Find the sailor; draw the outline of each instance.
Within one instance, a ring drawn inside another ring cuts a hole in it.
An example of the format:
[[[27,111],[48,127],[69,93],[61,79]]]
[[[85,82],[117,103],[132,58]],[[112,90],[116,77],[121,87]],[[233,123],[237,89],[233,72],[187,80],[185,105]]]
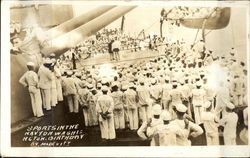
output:
[[[205,92],[206,90],[206,94],[204,99],[206,100],[204,101],[210,101],[212,105],[210,106],[212,106],[212,110],[214,110],[214,106],[216,94],[217,93],[215,89],[216,88],[214,88],[209,84],[207,83],[208,79],[206,75],[203,79],[203,81],[204,87],[203,85]]]
[[[43,107],[47,110],[51,110],[51,94],[52,76],[52,72],[50,70],[52,62],[51,61],[49,58],[47,58],[44,60],[44,64],[40,66],[39,71],[38,69],[39,86],[41,90],[43,105]]]
[[[170,83],[170,79],[167,75],[165,78],[165,83],[161,86],[163,87],[162,94],[161,104],[163,107],[163,109],[169,109],[169,105],[170,101],[171,97],[170,99],[170,95],[169,93],[172,88],[172,85]]]
[[[219,84],[219,90],[217,91],[216,100],[215,111],[219,118],[221,116],[223,117],[227,114],[226,109],[227,104],[230,100],[229,90],[227,85],[222,81]]]
[[[73,72],[73,71],[68,70],[66,73],[67,75],[68,76],[62,79],[62,84],[63,94],[67,99],[68,104],[69,108],[69,112],[71,113],[75,112],[73,113],[78,113],[79,108],[79,104],[78,101],[79,103],[76,84],[74,78],[72,78]]]
[[[153,146],[159,146],[159,141],[160,141],[159,139],[158,130],[157,130],[159,126],[163,124],[163,120],[160,117],[160,115],[162,111],[162,107],[158,104],[157,104],[152,107],[152,118],[149,120],[151,120],[148,124],[148,126],[146,132],[147,135],[150,139],[151,137],[151,141],[150,145]]]
[[[194,113],[195,123],[200,124],[202,123],[201,118],[201,114],[204,110],[203,103],[204,105],[204,98],[206,93],[204,89],[202,88],[201,87],[202,83],[199,81],[197,82],[196,83],[196,88],[192,90],[192,104],[194,111]]]
[[[244,126],[243,130],[240,132],[240,139],[245,143],[243,144],[248,144],[248,108],[247,101],[247,97],[245,97],[244,100],[245,105],[247,106],[243,111]]]
[[[234,105],[238,107],[238,106],[242,106],[243,104],[243,95],[244,81],[240,78],[238,74],[236,74],[235,73],[234,78],[232,81],[231,91],[231,95],[233,96]]]
[[[120,61],[120,56],[119,52],[121,48],[119,47],[121,47],[121,43],[118,39],[118,37],[116,37],[114,42],[112,44],[112,50],[114,54],[114,59],[118,61],[119,59]]]
[[[143,122],[148,120],[151,114],[150,115],[150,110],[152,105],[151,105],[152,103],[150,102],[152,102],[150,98],[149,88],[145,85],[144,80],[145,79],[141,78],[139,80],[140,86],[139,84],[136,88],[138,98],[139,112],[140,120],[143,121]]]
[[[188,138],[190,137],[188,136],[196,137],[202,134],[203,132],[202,128],[199,125],[192,122],[186,119],[185,118],[184,116],[187,110],[187,108],[185,105],[181,104],[177,104],[175,107],[175,111],[176,113],[177,119],[174,120],[170,122],[170,125],[174,132],[176,136],[176,145],[179,146],[191,146],[191,142]]]
[[[227,102],[226,109],[227,113],[219,122],[220,126],[223,126],[224,128],[223,135],[224,141],[224,145],[236,145],[236,130],[238,119],[238,115],[232,110],[236,107],[230,101],[228,104]]]
[[[124,109],[125,123],[125,127],[128,128],[129,128],[129,118],[128,109],[128,105],[126,104],[125,97],[125,92],[127,91],[128,87],[129,81],[125,81],[121,83],[123,84],[121,86],[122,98],[122,102]]]
[[[51,60],[52,61],[51,76],[52,76],[51,83],[51,106],[54,107],[55,107],[58,102],[57,97],[57,91],[56,78],[54,68],[54,64],[55,66],[56,61],[53,57]]]
[[[111,139],[115,139],[116,137],[114,122],[113,112],[114,108],[114,102],[112,97],[107,94],[109,89],[107,86],[103,86],[102,89],[103,95],[99,96],[97,100],[96,109],[99,115],[99,122],[101,133],[101,138],[108,140]]]
[[[42,103],[41,95],[40,90],[38,84],[38,76],[35,72],[34,70],[35,68],[35,64],[32,62],[28,62],[26,63],[28,70],[20,79],[19,82],[20,83],[25,87],[27,87],[30,94],[31,100],[32,109],[34,116],[39,117],[43,116]]]
[[[136,92],[134,88],[135,88],[135,85],[131,82],[130,81],[128,90],[124,92],[124,96],[125,104],[127,105],[127,109],[129,122],[129,128],[132,130],[137,130],[138,128],[138,107],[137,100],[138,100]]]
[[[211,103],[210,101],[206,101],[204,104],[205,112],[204,110],[201,114],[202,123],[203,122],[206,133],[207,146],[208,145],[219,145],[219,135],[218,128],[219,124],[219,119],[215,113],[213,112],[212,111],[213,108]]]
[[[173,88],[170,92],[169,91],[171,100],[170,102],[169,109],[167,109],[171,114],[173,119],[177,118],[176,117],[175,112],[173,110],[174,106],[178,104],[181,104],[182,102],[182,93],[178,88],[178,84],[175,78],[174,80],[173,78],[172,83]]]
[[[152,78],[151,81],[151,87],[150,85],[149,90],[151,98],[155,104],[160,103],[162,93],[162,89],[161,85],[158,84],[156,79],[154,78]]]
[[[56,78],[56,84],[57,98],[58,101],[63,101],[62,87],[61,84],[61,71],[60,66],[58,62],[56,62],[56,65],[54,67],[54,71]]]
[[[157,129],[157,133],[159,136],[159,146],[175,146],[176,144],[176,134],[173,132],[175,131],[174,128],[176,127],[171,127],[170,124],[171,119],[172,121],[171,115],[168,111],[164,110],[163,110],[161,114],[161,116],[160,116],[163,121],[163,124],[158,126]]]
[[[113,98],[114,104],[114,109],[113,114],[114,112],[114,117],[115,129],[124,129],[125,127],[125,122],[124,111],[123,102],[122,100],[123,94],[119,89],[117,84],[113,84],[112,87],[112,93],[109,95]]]
[[[190,92],[191,90],[188,84],[185,84],[185,82],[182,78],[179,82],[180,83],[180,87],[178,88],[182,93],[182,103],[189,109],[190,109],[189,105],[190,106],[189,98],[191,97]]]
[[[96,88],[95,90],[93,84],[88,84],[87,88],[88,88],[87,98],[86,102],[87,100],[87,105],[88,109],[87,109],[86,113],[88,113],[89,121],[89,126],[93,126],[98,125],[98,121],[96,109],[96,99],[97,101],[96,95],[97,93]]]
[[[79,99],[79,103],[82,108],[83,112],[84,122],[86,127],[89,126],[90,122],[89,117],[89,106],[87,102],[88,93],[87,84],[86,86],[87,82],[83,84],[81,84],[81,88],[78,91]]]

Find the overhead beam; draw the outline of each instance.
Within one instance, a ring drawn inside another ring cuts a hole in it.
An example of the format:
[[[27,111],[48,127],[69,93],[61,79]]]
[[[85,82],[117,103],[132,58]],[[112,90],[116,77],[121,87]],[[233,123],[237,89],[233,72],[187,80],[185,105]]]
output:
[[[46,32],[46,33],[50,40],[64,34],[74,29],[75,29],[80,26],[83,25],[99,16],[106,12],[115,7],[115,5],[111,5],[113,6],[104,6],[98,7],[92,10],[77,17],[71,19],[55,27],[54,27]]]
[[[49,46],[45,47],[40,51],[46,56],[52,53],[55,53],[57,57],[58,56],[62,54],[68,50],[69,49],[74,47],[79,43],[84,40],[88,37],[94,34],[98,31],[114,21],[122,16],[136,7],[137,6],[118,6],[105,13],[100,16],[81,26],[63,35],[49,41],[48,42]]]

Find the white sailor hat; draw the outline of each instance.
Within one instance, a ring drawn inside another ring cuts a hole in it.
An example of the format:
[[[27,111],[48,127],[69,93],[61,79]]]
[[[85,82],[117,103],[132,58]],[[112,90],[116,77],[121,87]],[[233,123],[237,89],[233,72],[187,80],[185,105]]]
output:
[[[226,104],[226,107],[230,109],[234,109],[235,107],[235,105],[230,102]]]
[[[52,53],[48,56],[52,57],[55,57],[55,53]]]
[[[139,78],[139,83],[144,83],[144,79],[143,78]]]
[[[155,104],[154,106],[153,104],[152,111],[153,115],[160,115],[162,110],[161,106],[159,104]]]
[[[182,79],[180,79],[179,82],[180,84],[184,84],[184,80]]]
[[[134,83],[130,82],[128,86],[129,88],[130,86],[130,88],[135,86]]]
[[[164,110],[161,114],[161,119],[163,120],[167,120],[165,121],[171,120],[171,115],[168,111]]]
[[[84,74],[82,77],[81,75],[81,80],[86,80],[86,76]]]
[[[123,90],[127,90],[128,89],[128,85],[127,84],[123,84],[121,89]]]
[[[112,87],[117,86],[118,86],[118,82],[114,81],[116,82],[112,82]]]
[[[185,113],[187,111],[187,107],[185,105],[181,104],[177,104],[176,107],[176,109],[177,111]]]
[[[189,78],[190,77],[186,76],[185,75],[184,80],[189,80]]]
[[[211,102],[210,101],[206,101],[204,104],[204,108],[209,108],[211,106]]]
[[[174,82],[173,80],[172,85],[178,85],[178,84],[175,80]]]
[[[151,79],[151,84],[152,84],[156,83],[156,79],[154,78]]]
[[[107,91],[110,89],[106,86],[102,86],[101,90],[102,88],[102,91],[108,92]]]
[[[196,86],[201,86],[202,84],[199,80],[197,83],[196,81]]]
[[[29,66],[34,66],[36,65],[32,62],[27,62],[26,65]]]
[[[92,78],[88,77],[86,81],[89,83],[92,83]]]
[[[67,71],[66,72],[67,75],[72,75],[73,73],[74,72],[69,70]]]
[[[87,87],[89,88],[93,88],[93,84],[88,84]]]
[[[45,58],[44,61],[45,64],[51,64],[52,62],[49,58]]]
[[[75,75],[77,77],[81,77],[81,73],[80,72],[76,72]]]
[[[101,83],[104,84],[108,83],[107,79],[105,78],[103,79],[102,79]]]
[[[167,76],[166,75],[165,80],[169,81],[171,79],[169,78],[171,77]]]
[[[101,83],[97,83],[97,88],[101,88],[102,86],[102,84]]]

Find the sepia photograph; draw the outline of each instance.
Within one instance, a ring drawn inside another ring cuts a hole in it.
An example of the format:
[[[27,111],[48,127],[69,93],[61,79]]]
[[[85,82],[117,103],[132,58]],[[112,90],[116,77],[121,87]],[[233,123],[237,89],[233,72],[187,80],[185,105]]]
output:
[[[95,147],[99,148],[104,147],[155,147],[160,146],[179,147],[243,146],[248,147],[248,87],[249,5],[245,7],[241,5],[208,5],[200,3],[196,5],[187,5],[180,3],[154,3],[154,5],[145,5],[137,3],[104,3],[100,4],[87,2],[67,3],[35,2],[27,3],[17,1],[9,4],[9,22],[1,25],[8,26],[9,41],[5,40],[9,48],[4,53],[9,53],[9,59],[10,83],[10,105],[4,105],[9,111],[10,122],[6,124],[10,129],[10,148],[24,147],[33,149],[43,147],[55,148],[66,147]],[[2,106],[0,113],[4,113]]]

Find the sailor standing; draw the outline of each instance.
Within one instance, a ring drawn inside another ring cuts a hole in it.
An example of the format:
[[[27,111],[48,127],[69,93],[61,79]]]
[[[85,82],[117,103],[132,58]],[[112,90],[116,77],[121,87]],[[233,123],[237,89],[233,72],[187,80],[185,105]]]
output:
[[[203,103],[204,105],[204,97],[206,93],[204,89],[201,88],[201,82],[199,81],[197,82],[196,83],[196,88],[192,90],[192,106],[193,104],[194,113],[195,123],[200,124],[202,123],[201,116],[201,114],[204,110]]]
[[[30,94],[32,107],[33,112],[34,116],[40,117],[44,115],[43,113],[42,106],[42,101],[39,87],[38,86],[38,75],[34,72],[34,68],[35,66],[33,62],[29,62],[26,64],[29,71],[28,71],[21,77],[19,81],[24,87],[28,87],[28,90]]]
[[[51,68],[51,75],[52,73],[51,77],[52,75],[51,86],[51,106],[54,107],[55,107],[58,102],[57,97],[57,91],[56,78],[54,69],[54,66],[52,66],[53,68]],[[54,58],[52,59],[50,60],[52,60],[52,64],[56,64],[54,63],[56,62]]]
[[[171,115],[168,111],[164,110],[163,112],[162,110],[161,116],[160,116],[163,121],[163,124],[158,126],[157,129],[157,131],[159,135],[159,146],[175,146],[176,144],[176,134],[173,132],[175,127],[171,127],[170,124],[171,118],[172,120]]]
[[[59,101],[63,101],[62,87],[61,84],[61,71],[59,65],[59,63],[57,62],[54,68],[54,72],[56,77],[56,82],[57,96],[57,100]]]
[[[165,82],[162,86],[162,93],[161,104],[163,107],[163,109],[168,109],[169,111],[170,96],[170,94],[169,93],[172,88],[172,85],[170,83],[170,79],[167,75],[165,78]]]
[[[113,114],[114,112],[114,117],[115,129],[124,129],[125,127],[125,122],[124,109],[122,100],[123,94],[118,88],[118,85],[116,84],[114,84],[112,88],[112,93],[109,95],[113,98],[114,104],[114,109]]]
[[[167,109],[171,114],[173,119],[177,118],[176,117],[176,115],[173,109],[174,109],[175,105],[183,103],[182,102],[182,93],[178,88],[178,84],[176,80],[174,79],[172,82],[173,89],[169,92],[170,94],[171,101],[170,102],[169,109]]]
[[[158,127],[163,124],[163,120],[160,117],[160,115],[162,111],[161,109],[162,109],[160,105],[158,104],[157,104],[152,107],[152,116],[151,120],[148,124],[148,126],[146,132],[147,136],[152,139],[151,140],[151,141],[150,145],[153,146],[157,146],[161,145],[159,143],[160,141],[158,131]]]
[[[112,97],[108,95],[108,90],[109,90],[107,86],[103,86],[102,89],[103,95],[100,95],[97,100],[96,109],[99,115],[99,122],[101,133],[101,137],[104,139],[115,139],[116,137],[114,122],[113,109],[114,111],[114,102]]]
[[[150,99],[151,101],[150,96],[149,89],[145,84],[144,86],[144,81],[142,77],[139,81],[140,85],[138,85],[136,89],[138,97],[139,110],[140,120],[144,122],[148,120],[149,119],[151,114],[150,111],[152,105],[151,104]]]
[[[235,107],[236,106],[231,103],[229,103],[231,102],[227,103],[226,108],[227,113],[219,122],[220,125],[224,127],[223,135],[224,141],[224,145],[236,145],[236,129],[238,120],[238,116],[233,110]]]
[[[75,112],[73,113],[78,113],[79,107],[79,103],[76,84],[74,78],[70,77],[74,74],[73,73],[72,71],[67,71],[67,77],[63,78],[62,80],[62,84],[63,92],[64,96],[66,96],[68,102],[69,110],[70,113]]]
[[[181,146],[189,146],[191,145],[191,141],[187,138],[189,138],[189,136],[196,137],[202,134],[203,132],[202,128],[199,125],[187,120],[184,116],[187,110],[187,108],[185,105],[181,104],[177,104],[175,107],[175,110],[177,117],[178,118],[170,122],[170,125],[174,132],[176,136],[176,145]]]
[[[43,105],[44,108],[46,108],[46,110],[51,110],[51,93],[52,77],[52,71],[51,73],[50,68],[52,63],[50,59],[48,58],[46,58],[43,65],[41,65],[38,71],[38,73],[39,83],[38,83],[41,90]]]
[[[134,89],[135,85],[132,83],[129,84],[129,88],[128,90],[124,92],[124,97],[125,103],[127,106],[129,122],[129,127],[131,130],[135,130],[138,129],[138,109],[137,105],[138,107],[137,100],[138,99],[137,96],[136,91]]]
[[[219,118],[217,116],[213,111],[212,113],[213,106],[212,108],[212,103],[210,101],[206,101],[204,104],[205,111],[201,113],[201,117],[203,124],[204,122],[204,126],[206,133],[207,146],[208,145],[219,145],[219,134],[218,130],[219,122]]]

